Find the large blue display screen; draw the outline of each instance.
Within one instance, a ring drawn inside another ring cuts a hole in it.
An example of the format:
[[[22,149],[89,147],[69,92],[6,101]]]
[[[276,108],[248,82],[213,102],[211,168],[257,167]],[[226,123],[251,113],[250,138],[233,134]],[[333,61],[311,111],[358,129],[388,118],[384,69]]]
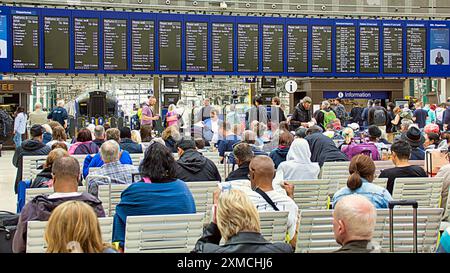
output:
[[[173,14],[133,12],[92,11],[63,9],[0,7],[0,73],[55,73],[78,74],[84,73],[107,74],[207,75],[313,77],[336,77],[341,78],[364,77],[450,77],[450,22],[445,21],[294,18]]]

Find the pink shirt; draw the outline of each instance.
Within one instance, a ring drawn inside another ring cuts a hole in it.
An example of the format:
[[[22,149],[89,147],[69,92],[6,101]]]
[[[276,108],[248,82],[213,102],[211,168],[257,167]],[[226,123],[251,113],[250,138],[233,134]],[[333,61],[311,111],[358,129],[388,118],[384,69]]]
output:
[[[145,105],[142,110],[142,117],[145,116],[149,117],[153,117],[153,113],[149,106],[147,105]],[[152,125],[153,120],[147,120],[141,119],[141,125]]]

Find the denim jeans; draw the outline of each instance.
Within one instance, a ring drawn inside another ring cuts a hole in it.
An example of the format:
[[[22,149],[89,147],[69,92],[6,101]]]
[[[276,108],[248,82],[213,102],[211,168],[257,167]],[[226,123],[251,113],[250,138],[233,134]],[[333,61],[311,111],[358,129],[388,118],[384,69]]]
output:
[[[22,134],[18,133],[16,133],[13,138],[13,140],[16,146],[16,148],[21,146],[22,140]]]

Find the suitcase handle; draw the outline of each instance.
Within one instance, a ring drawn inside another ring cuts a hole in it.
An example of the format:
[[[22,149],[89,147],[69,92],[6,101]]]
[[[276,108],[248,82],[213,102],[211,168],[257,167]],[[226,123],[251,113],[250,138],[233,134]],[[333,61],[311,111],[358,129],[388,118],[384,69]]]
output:
[[[390,252],[394,252],[394,236],[393,211],[394,207],[398,205],[399,206],[412,206],[413,208],[413,249],[414,253],[418,253],[418,248],[417,227],[417,214],[418,202],[415,200],[400,200],[396,201],[392,200],[394,201],[389,201],[388,208],[389,206],[389,229],[390,239],[389,237],[390,245]]]
[[[418,208],[418,202],[415,200],[400,200],[396,201],[389,201],[389,209],[393,209],[396,206],[411,206],[416,209]]]

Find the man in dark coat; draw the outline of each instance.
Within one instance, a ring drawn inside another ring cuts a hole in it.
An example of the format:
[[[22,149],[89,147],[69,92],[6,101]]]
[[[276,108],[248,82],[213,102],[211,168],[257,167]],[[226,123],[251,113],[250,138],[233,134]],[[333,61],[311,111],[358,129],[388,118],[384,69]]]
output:
[[[344,161],[348,161],[346,155],[339,150],[336,146],[333,140],[326,136],[322,134],[322,129],[317,126],[313,126],[308,129],[306,140],[308,141],[310,147],[311,153],[311,162],[318,162],[320,166],[323,166],[324,162]]]
[[[247,143],[242,142],[234,146],[233,152],[235,161],[238,165],[238,169],[235,170],[230,173],[226,179],[226,181],[241,180],[249,180],[249,166],[250,162],[254,156],[254,152],[252,150],[252,146]]]
[[[52,211],[60,204],[67,201],[83,201],[92,207],[98,217],[105,217],[105,213],[101,201],[87,192],[79,193],[78,190],[78,180],[80,173],[80,167],[79,162],[74,158],[69,156],[57,159],[53,164],[52,171],[54,178],[54,193],[49,195],[38,195],[33,200],[26,204],[21,213],[13,241],[13,252],[18,253],[23,253],[26,251],[27,229],[27,225],[29,221],[48,221]]]
[[[124,127],[120,129],[120,148],[127,151],[131,154],[132,153],[141,153],[143,152],[142,147],[141,145],[131,140],[131,131],[129,127]]]
[[[40,125],[36,125],[31,126],[30,133],[32,139],[27,140],[22,142],[21,146],[17,147],[14,155],[12,161],[13,165],[17,168],[17,171],[14,188],[17,195],[17,187],[18,183],[22,180],[23,160],[23,156],[32,155],[47,155],[51,151],[51,147],[43,144],[43,136],[45,129]]]
[[[307,123],[311,121],[312,119],[312,113],[311,109],[312,101],[310,97],[304,97],[295,108],[294,112],[290,120],[290,129],[291,131],[295,131],[298,127],[302,126],[304,127],[308,127]]]
[[[178,152],[179,156],[179,160],[177,162],[176,173],[176,177],[186,182],[195,181],[221,181],[221,177],[217,168],[214,162],[204,156],[196,150],[195,140],[182,139],[177,145]]]

